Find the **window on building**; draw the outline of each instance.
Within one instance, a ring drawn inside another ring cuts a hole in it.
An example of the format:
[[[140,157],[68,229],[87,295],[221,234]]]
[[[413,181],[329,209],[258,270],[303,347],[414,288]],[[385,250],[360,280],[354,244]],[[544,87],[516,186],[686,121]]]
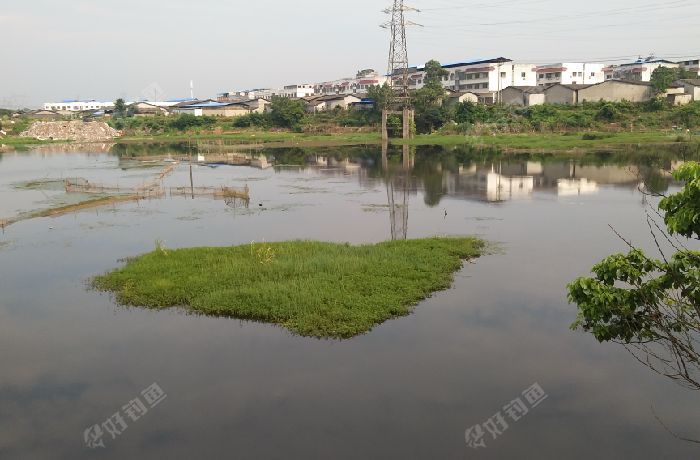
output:
[[[524,72],[521,73],[521,78],[525,79],[526,77],[526,73]]]
[[[540,79],[544,79],[545,77],[545,75],[543,74],[539,74],[538,77]]]
[[[558,73],[555,73],[555,77],[559,78],[561,77],[561,73],[560,72],[556,72]]]
[[[546,76],[547,79],[551,79],[553,78],[553,74],[551,73],[547,73]]]
[[[488,84],[486,83],[484,83],[480,86],[484,89],[488,89]]]
[[[500,75],[501,78],[506,78],[507,75],[506,72],[501,72]]]

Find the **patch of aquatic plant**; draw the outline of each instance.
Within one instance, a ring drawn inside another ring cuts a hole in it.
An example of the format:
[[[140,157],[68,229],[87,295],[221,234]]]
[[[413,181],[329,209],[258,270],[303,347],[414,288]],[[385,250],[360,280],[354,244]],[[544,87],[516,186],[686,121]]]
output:
[[[23,190],[46,190],[65,191],[65,184],[64,180],[58,179],[40,179],[36,180],[30,181],[13,184],[13,188]]]
[[[114,293],[118,303],[127,306],[138,306],[156,309],[180,307],[207,315],[231,317],[277,324],[303,336],[334,338],[349,338],[369,331],[375,326],[391,318],[408,315],[416,304],[437,291],[448,288],[465,260],[480,256],[485,249],[485,243],[475,238],[431,238],[360,246],[306,241],[297,241],[277,243],[254,243],[237,247],[201,248],[167,250],[160,242],[155,251],[128,261],[124,267],[94,279],[93,287]]]

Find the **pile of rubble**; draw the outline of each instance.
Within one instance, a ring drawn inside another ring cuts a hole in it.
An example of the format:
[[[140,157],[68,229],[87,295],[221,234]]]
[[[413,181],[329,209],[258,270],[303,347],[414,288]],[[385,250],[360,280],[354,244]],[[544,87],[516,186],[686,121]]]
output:
[[[68,122],[36,122],[26,131],[21,134],[21,137],[26,137],[35,138],[41,140],[60,140],[86,142],[98,142],[107,141],[117,137],[121,136],[121,132],[112,128],[104,122],[93,122],[72,121]]]

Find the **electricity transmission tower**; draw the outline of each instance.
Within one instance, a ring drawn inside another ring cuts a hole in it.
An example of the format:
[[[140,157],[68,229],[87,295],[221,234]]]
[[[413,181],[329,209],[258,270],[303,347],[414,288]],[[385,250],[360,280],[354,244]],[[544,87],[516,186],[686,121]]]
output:
[[[411,136],[408,128],[413,117],[409,88],[409,67],[406,34],[406,27],[417,24],[406,20],[405,13],[409,11],[420,11],[405,5],[403,0],[393,0],[393,6],[383,11],[391,17],[390,21],[382,25],[384,29],[389,29],[391,34],[388,67],[389,86],[392,90],[392,98],[383,109],[383,139],[388,141],[388,133],[386,129],[386,118],[391,112],[392,108],[402,110],[404,121],[403,137],[407,138]]]

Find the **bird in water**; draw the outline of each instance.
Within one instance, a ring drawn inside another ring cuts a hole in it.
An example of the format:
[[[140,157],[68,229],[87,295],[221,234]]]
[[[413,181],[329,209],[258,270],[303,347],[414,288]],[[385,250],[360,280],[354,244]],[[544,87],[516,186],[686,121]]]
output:
[[[445,219],[448,215],[448,214],[447,210],[445,210],[445,215],[444,213]]]

